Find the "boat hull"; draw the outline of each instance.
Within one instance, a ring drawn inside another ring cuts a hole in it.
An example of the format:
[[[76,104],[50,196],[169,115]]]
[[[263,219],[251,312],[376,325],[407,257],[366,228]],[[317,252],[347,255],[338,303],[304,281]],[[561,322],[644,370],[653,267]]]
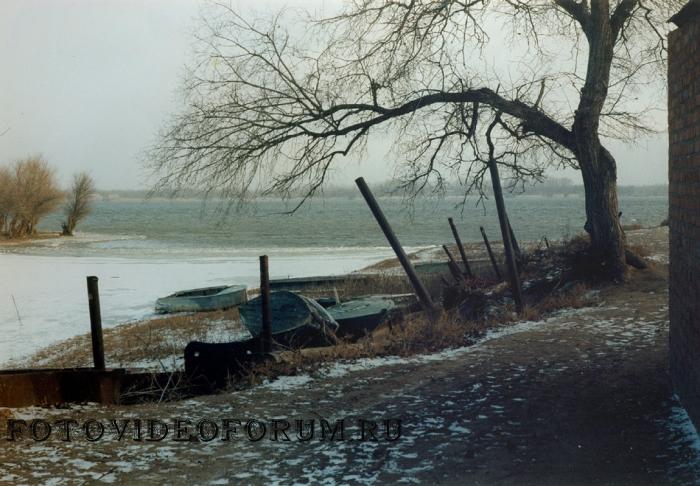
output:
[[[327,309],[329,314],[338,322],[339,327],[337,333],[338,337],[353,338],[359,338],[374,330],[389,318],[397,308],[396,303],[392,299],[375,296],[355,299],[332,306]]]
[[[195,289],[179,292],[157,300],[155,308],[157,313],[198,312],[220,310],[234,307],[247,302],[246,286],[220,286]]]
[[[324,308],[311,299],[286,291],[279,291],[270,293],[273,345],[289,348],[295,348],[330,345],[336,342],[335,332],[339,326]],[[254,338],[260,338],[262,331],[262,297],[257,297],[249,302],[239,307],[239,312],[243,323]]]

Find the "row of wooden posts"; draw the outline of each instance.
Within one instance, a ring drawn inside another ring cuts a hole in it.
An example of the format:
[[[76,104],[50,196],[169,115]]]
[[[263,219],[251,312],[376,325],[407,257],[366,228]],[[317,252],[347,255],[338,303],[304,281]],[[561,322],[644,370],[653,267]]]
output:
[[[433,319],[437,317],[439,313],[429,294],[420,280],[414,268],[371,191],[361,176],[355,182],[396,255],[406,274],[421,304],[428,315]],[[496,162],[492,161],[489,165],[500,226],[510,286],[518,313],[523,311],[523,301],[521,284],[519,276],[520,250],[508,219]],[[461,283],[464,277],[472,278],[473,274],[459,234],[452,218],[447,219],[454,237],[464,268],[464,272],[460,271],[457,263],[446,245],[443,248],[448,258],[448,265],[454,277]],[[502,275],[483,227],[479,227],[496,276],[501,279]]]
[[[431,319],[437,319],[439,311],[419,277],[373,194],[362,177],[355,180],[358,187],[404,270],[423,308]],[[523,308],[522,294],[516,257],[520,252],[507,215],[496,164],[492,162],[490,166],[492,180],[511,288],[517,311],[521,312]],[[105,364],[98,283],[98,278],[94,276],[87,276],[87,283],[94,368],[105,370]],[[266,353],[271,351],[272,337],[269,271],[268,256],[264,255],[259,257],[260,269],[260,288],[262,311],[261,351]],[[447,218],[465,270],[461,272],[454,258],[445,244],[443,248],[448,257],[448,265],[452,273],[460,283],[465,276],[471,278],[473,274],[458,231],[452,218]],[[503,278],[483,227],[479,227],[497,278]]]

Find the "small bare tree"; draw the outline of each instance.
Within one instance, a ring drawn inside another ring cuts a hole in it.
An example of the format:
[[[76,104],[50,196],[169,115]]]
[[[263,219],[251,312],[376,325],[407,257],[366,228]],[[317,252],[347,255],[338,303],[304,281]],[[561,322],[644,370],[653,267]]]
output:
[[[75,175],[64,207],[64,212],[66,219],[62,224],[62,234],[68,236],[72,236],[77,224],[86,218],[92,210],[92,201],[96,192],[93,179],[86,172],[82,172]]]
[[[6,232],[12,215],[15,209],[16,201],[13,179],[10,170],[4,167],[0,167],[0,233]]]
[[[603,268],[616,278],[625,275],[625,236],[620,224],[616,184],[616,161],[605,143],[612,139],[630,141],[654,128],[649,112],[663,98],[655,95],[648,105],[640,102],[639,90],[656,81],[663,91],[667,20],[685,1],[678,0],[354,0],[335,15],[317,19],[308,17],[294,29],[285,28],[293,23],[284,13],[263,21],[247,19],[226,5],[206,20],[203,48],[186,85],[188,108],[164,134],[151,159],[162,176],[160,186],[218,188],[231,197],[244,198],[258,182],[264,192],[313,194],[320,189],[332,164],[340,158],[364,148],[371,133],[392,136],[402,153],[398,173],[408,193],[417,194],[428,188],[441,189],[447,174],[459,179],[467,192],[481,193],[490,158],[495,160],[511,187],[529,179],[541,179],[546,166],[557,165],[580,169],[585,190],[586,229]],[[508,62],[496,67],[488,60],[506,57]]]
[[[54,170],[40,157],[31,157],[15,163],[12,169],[11,177],[11,183],[14,189],[14,203],[8,232],[11,238],[30,236],[36,233],[37,225],[41,218],[55,210],[63,200],[64,194],[58,186]]]

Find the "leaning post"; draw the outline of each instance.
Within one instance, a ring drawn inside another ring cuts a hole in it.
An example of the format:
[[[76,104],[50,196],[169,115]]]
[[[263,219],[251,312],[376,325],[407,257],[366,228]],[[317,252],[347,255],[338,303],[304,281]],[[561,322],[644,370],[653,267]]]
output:
[[[511,240],[515,258],[516,268],[519,274],[522,270],[522,254],[518,243],[512,228],[509,218],[507,218],[509,233]]]
[[[510,226],[507,215],[503,195],[498,168],[495,160],[492,157],[489,163],[489,167],[499,220],[504,247],[507,266],[510,279],[510,285],[516,306],[517,312],[521,313],[523,309],[523,300],[520,280],[518,272],[518,267],[515,258]]]
[[[87,283],[88,299],[91,329],[91,335],[94,369],[104,370],[105,366],[104,347],[103,340],[98,283],[98,277],[94,276],[87,276]]]
[[[474,277],[472,272],[464,249],[458,232],[453,220],[453,218],[449,217],[448,220],[450,226],[461,257],[465,268],[465,274],[469,277]]]
[[[480,225],[480,230],[491,262],[495,273],[498,279],[501,280],[502,276],[490,245],[490,243],[483,227]]]
[[[362,177],[355,180],[358,187],[369,207],[407,275],[410,282],[413,287],[422,306],[431,319],[436,319],[438,315],[438,311],[430,296],[417,275],[414,268],[389,224],[373,194]]]
[[[509,218],[507,219],[508,223],[508,226],[509,232],[512,242],[513,249],[518,260],[519,259],[520,259],[522,254],[518,242],[511,225]]]
[[[458,266],[448,247],[445,245],[441,245],[448,258],[448,267],[451,273],[457,282],[458,283],[464,283],[464,274],[460,271]]]
[[[271,309],[270,298],[269,269],[267,255],[259,256],[260,264],[260,286],[262,313],[261,347],[261,351],[268,354],[271,350],[272,344]]]

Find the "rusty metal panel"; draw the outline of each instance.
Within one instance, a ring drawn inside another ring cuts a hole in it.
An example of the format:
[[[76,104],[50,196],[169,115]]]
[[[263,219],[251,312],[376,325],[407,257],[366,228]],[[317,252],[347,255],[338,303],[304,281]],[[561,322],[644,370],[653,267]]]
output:
[[[0,371],[0,407],[17,407],[33,405],[46,406],[69,402],[97,402],[107,404],[119,403],[121,381],[126,373],[125,369],[100,370],[84,368],[74,369],[16,370],[8,370]]]

